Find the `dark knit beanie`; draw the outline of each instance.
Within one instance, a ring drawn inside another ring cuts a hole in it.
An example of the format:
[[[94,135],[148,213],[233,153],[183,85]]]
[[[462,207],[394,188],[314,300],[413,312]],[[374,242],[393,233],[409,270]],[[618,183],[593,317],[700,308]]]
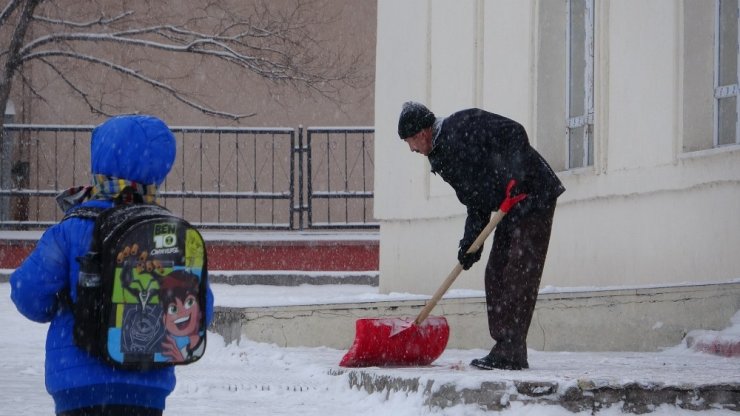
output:
[[[408,101],[403,104],[399,118],[398,129],[398,133],[401,139],[405,139],[415,135],[421,130],[432,126],[435,120],[435,116],[427,107],[420,103],[411,101]]]

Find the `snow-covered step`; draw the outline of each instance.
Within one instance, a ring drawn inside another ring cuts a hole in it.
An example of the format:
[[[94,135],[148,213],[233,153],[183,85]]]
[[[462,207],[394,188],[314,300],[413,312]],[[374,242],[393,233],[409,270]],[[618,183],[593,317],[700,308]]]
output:
[[[524,405],[557,406],[579,414],[645,414],[661,408],[669,411],[661,414],[677,414],[681,411],[715,411],[721,414],[740,410],[740,384],[731,372],[738,364],[710,358],[679,353],[574,353],[557,354],[530,351],[530,369],[526,371],[480,371],[468,366],[469,359],[478,357],[464,349],[465,358],[453,363],[444,355],[430,368],[393,368],[336,369],[330,373],[348,378],[350,386],[370,394],[381,392],[388,397],[398,394],[407,395],[422,395],[424,404],[432,408],[449,408],[462,405],[478,410],[497,412],[519,408]],[[722,374],[722,367],[727,368],[722,377],[703,377],[698,374]],[[543,414],[545,408],[540,408],[530,414]],[[455,352],[457,358],[463,354]]]
[[[318,285],[331,285],[342,284],[361,285],[377,287],[379,280],[379,274],[378,270],[370,271],[307,271],[273,270],[252,271],[244,270],[229,271],[219,270],[209,271],[209,280],[213,283],[222,283],[232,285],[268,285],[281,286]]]

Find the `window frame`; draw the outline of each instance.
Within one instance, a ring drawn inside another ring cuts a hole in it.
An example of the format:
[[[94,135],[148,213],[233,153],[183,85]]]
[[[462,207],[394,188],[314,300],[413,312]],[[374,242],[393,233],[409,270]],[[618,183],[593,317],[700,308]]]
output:
[[[721,53],[721,36],[722,30],[721,25],[723,20],[721,15],[722,7],[722,0],[715,0],[714,54],[714,64],[713,85],[714,89],[713,93],[714,99],[713,119],[714,127],[712,148],[736,145],[740,144],[740,53],[738,53],[738,47],[740,47],[740,13],[738,9],[740,2],[738,2],[735,11],[736,30],[735,53],[736,66],[735,83],[727,85],[720,85],[720,75],[722,58]],[[720,143],[721,132],[720,113],[720,100],[735,97],[735,139],[734,143]]]
[[[566,145],[565,166],[566,170],[573,170],[586,168],[594,166],[594,68],[595,4],[595,0],[567,0],[566,11],[566,38],[565,42],[566,54],[566,78],[565,82],[566,92],[565,114],[566,126]],[[571,103],[571,89],[573,82],[571,75],[571,69],[572,23],[571,5],[573,1],[583,1],[585,6],[584,11],[584,28],[583,41],[585,65],[583,78],[584,100],[584,113],[572,117],[570,113]],[[578,138],[583,151],[577,165],[571,156],[571,149],[576,145]],[[581,137],[575,137],[574,131],[583,127],[583,133]]]

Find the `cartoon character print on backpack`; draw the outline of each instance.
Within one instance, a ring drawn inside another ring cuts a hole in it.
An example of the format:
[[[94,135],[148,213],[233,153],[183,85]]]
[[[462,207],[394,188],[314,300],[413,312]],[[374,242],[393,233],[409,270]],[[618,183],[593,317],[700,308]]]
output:
[[[198,276],[184,270],[176,270],[161,278],[159,299],[164,311],[163,318],[166,334],[165,338],[162,343],[162,353],[172,361],[179,362],[189,361],[194,357],[201,356],[205,347],[203,336],[200,326],[201,318],[201,311]]]
[[[203,240],[197,231],[193,229],[186,230],[185,263],[185,268],[196,270],[202,270],[204,267],[204,260],[206,257],[206,251]]]
[[[117,276],[115,287],[123,293],[123,317],[120,327],[121,338],[120,342],[121,352],[127,355],[129,359],[138,354],[154,355],[153,361],[158,362],[168,361],[182,363],[190,361],[201,356],[205,348],[204,331],[201,327],[202,317],[199,276],[185,269],[175,269],[171,261],[152,259],[147,251],[139,251],[137,243],[124,248],[117,256],[117,262],[120,266],[120,272]],[[188,243],[185,259],[187,268],[202,268],[204,247],[200,238],[195,234],[185,236]],[[118,303],[118,298],[114,295],[114,302]]]
[[[202,326],[204,309],[202,304],[201,281],[205,272],[206,251],[202,236],[194,229],[186,229],[185,237],[184,269],[175,271],[162,278],[160,286],[159,298],[164,311],[163,318],[167,334],[162,344],[163,353],[170,361],[179,362],[188,362],[198,358],[203,355],[205,347],[205,330]]]
[[[116,256],[117,270],[114,284],[113,303],[118,308],[116,312],[116,324],[109,332],[109,343],[120,346],[121,357],[115,357],[120,361],[124,361],[124,355],[132,356],[140,354],[150,355],[160,353],[162,341],[165,335],[165,328],[161,318],[163,309],[157,297],[160,285],[159,276],[166,273],[161,261],[149,259],[147,250],[140,250],[136,243],[121,250]],[[116,349],[108,349],[112,354]],[[118,315],[122,320],[118,323]]]

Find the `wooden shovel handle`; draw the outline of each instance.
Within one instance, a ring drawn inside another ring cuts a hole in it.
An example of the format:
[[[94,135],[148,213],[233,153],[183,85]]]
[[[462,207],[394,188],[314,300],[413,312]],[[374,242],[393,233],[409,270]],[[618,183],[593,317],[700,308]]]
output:
[[[462,271],[464,267],[458,262],[431,298],[426,304],[417,317],[414,323],[417,325],[421,324],[428,316]],[[467,251],[467,253],[473,253],[478,251],[492,231],[506,214],[505,212],[499,210],[493,213],[489,222],[475,240]]]

